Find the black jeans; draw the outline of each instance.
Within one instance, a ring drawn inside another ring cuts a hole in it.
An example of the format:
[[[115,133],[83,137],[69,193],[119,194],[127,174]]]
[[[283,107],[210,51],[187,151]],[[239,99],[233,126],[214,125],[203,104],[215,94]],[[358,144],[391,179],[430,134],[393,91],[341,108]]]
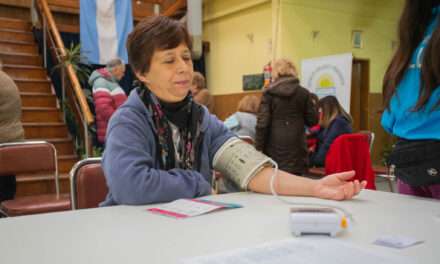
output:
[[[0,202],[7,200],[13,199],[15,197],[16,189],[16,179],[15,175],[9,175],[7,176],[0,176]]]

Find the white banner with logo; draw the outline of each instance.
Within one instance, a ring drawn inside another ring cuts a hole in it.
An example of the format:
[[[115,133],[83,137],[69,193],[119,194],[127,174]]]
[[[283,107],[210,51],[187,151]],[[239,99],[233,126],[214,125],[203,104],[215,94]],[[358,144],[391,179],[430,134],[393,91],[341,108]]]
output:
[[[335,96],[347,112],[350,112],[351,81],[352,67],[352,63],[353,57],[351,53],[342,54],[301,60],[301,85],[318,95],[319,99],[329,95]]]

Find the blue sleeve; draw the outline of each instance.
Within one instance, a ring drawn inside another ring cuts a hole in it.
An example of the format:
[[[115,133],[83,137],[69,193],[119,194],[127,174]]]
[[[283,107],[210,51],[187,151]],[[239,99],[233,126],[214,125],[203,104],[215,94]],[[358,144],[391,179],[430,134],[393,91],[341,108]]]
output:
[[[191,198],[199,196],[206,195],[211,193],[211,187],[208,181],[199,172],[191,170],[175,169],[165,171],[155,167],[156,160],[155,139],[148,124],[146,118],[132,113],[128,114],[124,114],[128,109],[120,109],[111,120],[107,134],[106,148],[103,159],[103,167],[109,189],[113,200],[118,204],[140,205],[153,203],[166,202],[181,198]]]
[[[395,122],[395,118],[391,112],[387,109],[386,108],[382,115],[381,122],[382,127],[389,133],[392,134],[392,129],[393,125]]]
[[[350,133],[352,132],[351,124],[346,120],[342,118],[336,118],[331,124],[328,129],[328,130],[324,136],[322,142],[318,148],[317,153],[313,157],[312,163],[316,165],[323,166],[325,165],[325,161],[326,155],[331,145],[336,138],[340,135]]]

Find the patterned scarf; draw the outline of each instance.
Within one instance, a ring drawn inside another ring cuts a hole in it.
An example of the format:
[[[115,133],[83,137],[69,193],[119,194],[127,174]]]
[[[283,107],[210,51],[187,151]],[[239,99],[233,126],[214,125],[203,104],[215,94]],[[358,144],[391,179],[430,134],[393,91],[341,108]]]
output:
[[[190,94],[181,102],[170,104],[162,102],[146,87],[142,85],[138,90],[141,98],[146,106],[153,114],[153,120],[157,133],[158,151],[161,157],[161,168],[167,170],[177,168],[199,170],[200,166],[201,151],[200,150],[203,135],[201,132],[202,110],[200,106],[194,102]],[[179,130],[181,140],[177,146],[177,151],[175,148],[175,144],[173,143],[172,130],[170,122]],[[178,160],[175,159],[177,154]]]

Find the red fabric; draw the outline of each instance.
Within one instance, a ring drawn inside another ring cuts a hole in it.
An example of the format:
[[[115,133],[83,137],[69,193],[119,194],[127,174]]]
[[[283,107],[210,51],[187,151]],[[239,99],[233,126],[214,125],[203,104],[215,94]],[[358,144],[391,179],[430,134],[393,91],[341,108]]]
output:
[[[315,151],[317,143],[317,141],[318,141],[316,136],[320,129],[320,125],[318,123],[317,125],[310,127],[308,133],[309,131],[309,134],[307,140],[307,146],[310,152],[310,150],[311,150]]]
[[[375,190],[375,175],[373,171],[370,156],[368,135],[364,134],[345,134],[336,138],[336,139],[332,144],[326,156],[325,167],[326,174],[330,174],[335,173],[352,170],[355,170],[356,174],[353,180],[357,179],[360,180],[367,180],[367,184],[366,188]]]
[[[104,143],[106,135],[106,131],[109,119],[119,106],[124,103],[127,97],[124,93],[118,93],[112,96],[108,91],[102,89],[93,93],[93,95],[95,106],[96,118],[97,136],[99,142]]]

